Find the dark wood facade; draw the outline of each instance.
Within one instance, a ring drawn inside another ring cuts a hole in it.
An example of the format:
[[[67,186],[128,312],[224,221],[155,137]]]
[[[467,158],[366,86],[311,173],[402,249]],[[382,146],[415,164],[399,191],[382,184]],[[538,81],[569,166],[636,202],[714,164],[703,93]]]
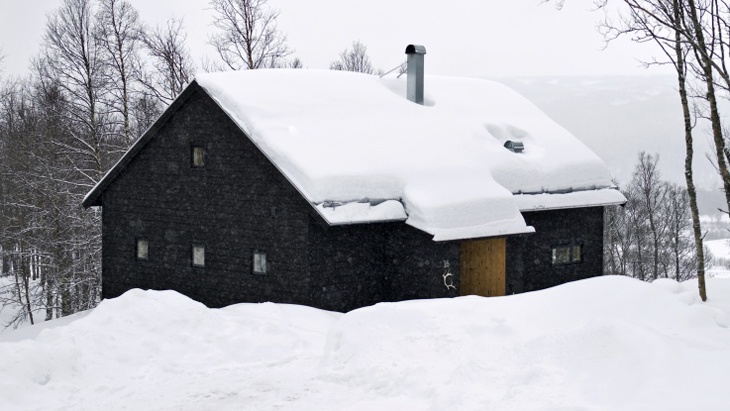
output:
[[[102,246],[103,298],[114,297],[133,287],[176,290],[211,306],[220,306],[243,301],[266,301],[275,296],[279,302],[308,302],[308,250],[307,239],[310,216],[310,206],[200,87],[192,87],[187,90],[179,109],[172,112],[145,145],[102,194],[103,242]],[[251,257],[254,250],[266,251],[269,266],[277,275],[253,275]],[[149,240],[149,260],[136,260],[135,242],[139,237]],[[194,267],[192,263],[192,247],[195,243],[205,247],[205,268]],[[194,144],[205,147],[205,166],[192,167],[191,148]]]
[[[328,227],[299,192],[202,89],[193,83],[120,163],[111,179],[92,193],[85,206],[103,205],[102,297],[113,298],[132,288],[173,289],[214,308],[240,302],[277,302],[303,304],[331,310],[345,311],[383,301],[456,296],[460,294],[461,242],[433,242],[431,236],[400,222]],[[502,292],[507,294],[538,289],[602,273],[602,208],[579,209],[525,213],[526,222],[538,229],[536,234],[499,240],[506,255],[506,278]],[[579,242],[583,248],[583,262],[568,265],[551,266],[551,246]],[[254,273],[253,253],[266,254],[266,274]],[[205,250],[204,268],[193,265],[192,247],[201,245]],[[205,154],[203,167],[193,165],[192,147],[203,147]],[[148,244],[148,259],[138,259],[136,242],[141,239]]]
[[[603,207],[580,208],[527,212],[522,212],[526,223],[536,229],[536,233],[526,236],[518,236],[507,238],[507,274],[506,294],[513,294],[538,290],[581,279],[602,275],[603,271]],[[563,246],[580,246],[582,257],[580,262],[560,264],[552,264],[552,249]]]

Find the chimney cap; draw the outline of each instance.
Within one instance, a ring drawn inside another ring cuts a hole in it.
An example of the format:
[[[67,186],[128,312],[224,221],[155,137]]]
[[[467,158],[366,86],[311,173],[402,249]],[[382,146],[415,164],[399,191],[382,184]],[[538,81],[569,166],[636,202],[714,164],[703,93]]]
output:
[[[410,44],[406,47],[405,54],[426,54],[426,50],[425,46],[421,45],[416,45]]]

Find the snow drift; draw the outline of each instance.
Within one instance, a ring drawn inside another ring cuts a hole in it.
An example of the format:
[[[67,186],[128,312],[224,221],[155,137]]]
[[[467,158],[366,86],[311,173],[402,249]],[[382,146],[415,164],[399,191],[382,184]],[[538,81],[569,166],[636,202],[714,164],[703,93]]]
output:
[[[284,304],[240,304],[221,309],[209,309],[177,293],[133,290],[114,300],[106,300],[88,314],[65,325],[44,324],[33,333],[1,333],[0,399],[4,410],[104,410],[129,409],[170,410],[374,410],[478,410],[489,409],[512,410],[725,410],[730,399],[725,385],[730,362],[730,279],[709,279],[709,303],[698,302],[695,282],[680,284],[666,279],[649,284],[621,277],[598,277],[537,292],[498,298],[468,297],[380,304],[343,314]]]

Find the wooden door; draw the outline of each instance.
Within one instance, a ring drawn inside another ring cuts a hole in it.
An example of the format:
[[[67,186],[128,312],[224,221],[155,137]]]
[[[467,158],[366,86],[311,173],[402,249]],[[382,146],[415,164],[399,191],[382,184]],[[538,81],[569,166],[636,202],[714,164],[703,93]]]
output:
[[[460,251],[461,295],[498,296],[505,296],[506,246],[506,237],[494,238],[462,241]]]

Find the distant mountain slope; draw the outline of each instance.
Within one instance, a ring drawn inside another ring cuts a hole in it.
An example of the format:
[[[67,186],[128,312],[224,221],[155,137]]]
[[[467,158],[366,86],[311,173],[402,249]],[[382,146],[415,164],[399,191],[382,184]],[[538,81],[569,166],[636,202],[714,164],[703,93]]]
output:
[[[603,76],[599,77],[551,77],[498,79],[529,99],[595,151],[609,166],[613,175],[621,182],[629,181],[639,151],[660,154],[660,167],[664,177],[673,181],[683,182],[684,155],[685,151],[681,110],[676,91],[676,80],[671,76]],[[695,163],[697,184],[705,188],[717,187],[719,180],[705,156],[713,150],[709,143],[708,127],[700,123],[697,128],[696,158]]]
[[[498,80],[524,95],[556,121],[570,131],[598,154],[607,164],[613,176],[621,183],[629,182],[639,151],[660,155],[659,167],[664,178],[684,185],[684,160],[685,152],[682,115],[677,93],[676,79],[671,76],[604,76],[580,77],[553,77],[503,78]],[[695,181],[699,189],[699,204],[701,214],[718,216],[718,208],[725,208],[724,197],[720,191],[720,179],[706,156],[714,152],[708,122],[699,122],[695,129]]]

